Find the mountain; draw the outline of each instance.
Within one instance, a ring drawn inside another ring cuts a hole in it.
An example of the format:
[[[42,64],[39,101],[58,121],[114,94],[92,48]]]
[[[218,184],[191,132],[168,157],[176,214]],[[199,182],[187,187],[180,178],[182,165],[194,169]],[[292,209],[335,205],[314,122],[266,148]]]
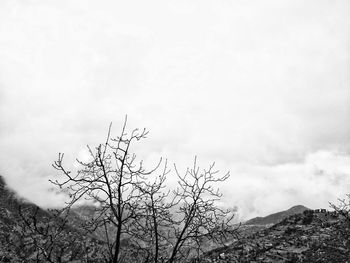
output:
[[[11,251],[10,244],[13,243],[12,236],[11,235],[19,224],[20,218],[19,210],[20,212],[20,207],[25,209],[34,211],[36,206],[33,204],[26,202],[18,197],[15,192],[7,187],[5,179],[0,175],[0,262],[17,262],[16,251]],[[38,214],[42,215],[46,213],[42,210],[38,210]]]
[[[243,236],[228,246],[219,248],[206,253],[201,258],[200,262],[204,263],[225,262],[302,262],[306,263],[311,262],[330,262],[345,263],[349,262],[350,256],[350,226],[344,217],[333,211],[327,211],[323,209],[306,210],[302,213],[289,216],[280,222],[264,229],[249,235]]]
[[[0,262],[38,262],[37,255],[41,252],[40,262],[62,262],[80,262],[82,258],[89,258],[89,262],[100,262],[100,248],[103,241],[99,240],[95,237],[88,234],[77,226],[82,225],[83,220],[76,216],[74,222],[71,222],[66,218],[64,213],[61,213],[57,210],[49,210],[43,209],[17,196],[15,192],[7,187],[6,182],[2,176],[0,176]],[[42,256],[49,251],[52,255],[50,260]]]
[[[301,205],[297,205],[292,207],[287,210],[271,214],[267,216],[263,217],[256,217],[245,222],[246,225],[264,225],[275,224],[293,215],[302,213],[307,210],[311,210],[310,209],[306,207]]]
[[[17,195],[14,191],[7,187],[5,179],[0,175],[0,231],[0,235],[5,231],[11,230],[18,220],[19,216],[19,211],[20,207],[27,209],[33,209],[36,207],[35,205],[25,201],[17,196]],[[40,214],[45,213],[42,209],[37,212]]]

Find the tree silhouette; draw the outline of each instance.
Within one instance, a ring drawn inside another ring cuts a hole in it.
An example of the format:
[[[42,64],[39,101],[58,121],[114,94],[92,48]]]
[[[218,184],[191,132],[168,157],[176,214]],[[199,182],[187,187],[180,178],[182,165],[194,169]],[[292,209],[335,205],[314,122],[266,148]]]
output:
[[[229,173],[222,175],[218,175],[219,171],[214,169],[215,163],[209,166],[208,169],[200,169],[197,164],[197,159],[196,157],[192,168],[187,168],[186,172],[181,176],[175,165],[175,169],[178,179],[178,187],[174,192],[178,206],[175,212],[178,216],[177,224],[172,225],[174,238],[171,239],[172,248],[168,262],[170,263],[178,261],[186,257],[195,250],[198,257],[203,250],[203,246],[205,242],[210,243],[212,242],[222,244],[230,237],[236,234],[237,229],[232,227],[231,222],[234,215],[230,210],[225,210],[218,207],[215,202],[220,200],[222,196],[218,188],[213,187],[217,183],[223,182],[229,178]]]
[[[347,223],[348,227],[350,227],[350,194],[348,194],[347,193],[346,198],[339,198],[338,200],[338,204],[336,204],[330,203],[330,207],[333,209],[340,215],[344,218]]]
[[[103,232],[103,236],[107,249],[107,256],[109,262],[131,262],[131,260],[145,262],[176,262],[183,261],[184,257],[198,255],[203,251],[202,247],[206,242],[222,243],[228,235],[232,235],[237,231],[230,226],[233,214],[216,206],[216,202],[221,198],[221,194],[213,185],[224,181],[229,177],[229,173],[219,176],[213,164],[206,170],[200,170],[195,157],[193,169],[188,169],[183,176],[174,168],[178,179],[177,186],[172,192],[166,185],[166,178],[170,171],[167,167],[167,162],[160,161],[152,170],[145,170],[142,160],[138,162],[136,156],[130,149],[134,143],[146,138],[148,131],[135,129],[130,133],[126,133],[126,118],[121,133],[117,138],[111,138],[111,124],[109,127],[107,137],[104,143],[99,145],[94,149],[89,146],[90,160],[86,162],[77,159],[80,166],[78,172],[72,173],[65,168],[63,162],[64,154],[60,153],[57,160],[52,166],[64,175],[64,181],[51,181],[70,196],[66,206],[71,207],[83,200],[88,200],[92,202],[94,210],[90,220],[83,227],[92,231]],[[163,162],[165,168],[159,169]]]
[[[121,243],[123,239],[128,239],[133,238],[131,228],[143,217],[142,208],[143,192],[141,191],[142,183],[147,179],[146,176],[151,174],[160,166],[161,160],[153,170],[147,171],[143,168],[142,161],[136,162],[136,155],[130,153],[130,148],[134,141],[138,141],[145,138],[148,133],[145,129],[141,131],[137,129],[133,130],[130,134],[126,134],[126,119],[121,134],[121,135],[114,139],[110,137],[111,131],[111,125],[110,125],[105,143],[98,146],[94,149],[88,148],[92,160],[88,162],[77,160],[81,168],[75,175],[71,175],[71,172],[65,169],[63,165],[63,160],[64,154],[59,154],[58,160],[53,165],[54,168],[62,172],[67,178],[62,182],[54,181],[53,183],[57,185],[61,188],[65,188],[69,193],[70,199],[69,206],[71,206],[82,198],[92,201],[97,209],[95,214],[90,223],[92,230],[103,226],[106,230],[106,239],[110,261],[114,263],[121,261],[124,256],[121,252],[122,247]]]

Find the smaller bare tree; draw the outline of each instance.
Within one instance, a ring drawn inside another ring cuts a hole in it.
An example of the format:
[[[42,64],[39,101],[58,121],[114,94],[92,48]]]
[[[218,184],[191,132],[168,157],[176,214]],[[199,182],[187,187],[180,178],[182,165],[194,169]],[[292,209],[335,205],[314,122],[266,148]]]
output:
[[[336,204],[330,203],[330,207],[333,209],[340,215],[344,218],[350,228],[350,194],[348,194],[347,193],[346,198],[341,199],[340,197],[338,200],[338,204]]]
[[[229,173],[222,175],[218,175],[219,171],[214,169],[215,163],[209,166],[209,168],[201,170],[197,164],[197,159],[196,157],[192,168],[187,168],[186,172],[181,175],[175,165],[175,169],[178,179],[178,187],[174,194],[177,199],[178,206],[175,212],[177,216],[176,223],[172,227],[172,232],[173,237],[169,239],[171,243],[171,250],[167,263],[179,262],[188,257],[191,252],[195,251],[198,257],[204,250],[203,246],[209,243],[224,244],[228,237],[236,234],[237,229],[232,226],[231,222],[234,216],[230,210],[224,210],[217,206],[216,202],[220,200],[222,196],[218,188],[213,187],[215,184],[226,181],[229,177]]]
[[[163,262],[182,262],[188,258],[199,258],[206,250],[210,249],[210,245],[224,245],[226,241],[233,237],[237,237],[237,229],[231,223],[234,215],[231,211],[219,208],[216,203],[221,199],[222,195],[214,185],[228,179],[229,173],[223,175],[219,175],[213,164],[206,170],[201,170],[197,165],[197,159],[195,158],[193,168],[187,170],[185,174],[181,176],[175,165],[175,169],[178,180],[176,190],[170,192],[169,187],[166,187],[166,175],[170,172],[165,168],[161,175],[155,180],[151,182],[143,182],[141,189],[144,197],[143,216],[132,228],[134,235],[138,237],[140,250],[144,251],[144,262],[152,262],[156,263]]]
[[[170,192],[165,183],[167,174],[171,171],[167,169],[167,165],[166,162],[162,173],[152,181],[144,181],[140,190],[142,192],[144,197],[143,204],[143,219],[133,226],[134,235],[138,237],[139,242],[138,245],[146,251],[145,256],[145,262],[155,262],[153,263],[163,262],[167,258],[169,249],[169,231],[176,222],[173,218],[172,210],[177,203],[175,199],[169,196]]]

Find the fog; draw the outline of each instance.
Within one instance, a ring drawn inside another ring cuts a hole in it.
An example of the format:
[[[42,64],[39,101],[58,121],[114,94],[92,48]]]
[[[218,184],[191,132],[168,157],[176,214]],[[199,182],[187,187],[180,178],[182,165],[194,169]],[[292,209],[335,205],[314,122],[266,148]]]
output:
[[[75,167],[75,157],[83,158],[86,144],[95,145],[104,141],[109,123],[113,121],[113,133],[119,134],[125,115],[129,115],[129,129],[145,127],[151,131],[147,140],[135,146],[135,151],[149,164],[161,156],[183,167],[190,166],[196,154],[203,167],[214,161],[222,172],[231,171],[230,180],[221,187],[224,194],[223,205],[238,208],[238,218],[246,218],[278,211],[300,204],[313,208],[328,207],[328,201],[334,201],[349,191],[350,187],[350,74],[350,3],[346,1],[152,1],[5,1],[0,2],[0,172],[11,186],[23,196],[43,206],[54,206],[62,202],[62,197],[52,190],[48,179],[58,175],[51,165],[60,151],[66,153],[68,167]]]

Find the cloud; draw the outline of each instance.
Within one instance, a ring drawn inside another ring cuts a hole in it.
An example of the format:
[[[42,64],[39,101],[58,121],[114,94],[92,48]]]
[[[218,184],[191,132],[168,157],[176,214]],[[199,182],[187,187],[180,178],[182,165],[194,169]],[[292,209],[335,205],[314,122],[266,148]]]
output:
[[[42,1],[1,1],[0,9],[0,171],[21,194],[42,205],[49,205],[41,196],[48,187],[47,178],[55,174],[50,165],[59,152],[66,152],[67,164],[73,166],[75,157],[81,155],[86,144],[95,145],[104,140],[109,123],[113,121],[114,132],[118,133],[125,115],[129,114],[129,127],[147,127],[150,131],[149,139],[134,148],[141,157],[152,162],[161,156],[183,166],[190,165],[196,154],[204,165],[215,160],[220,170],[231,170],[233,175],[227,192],[231,199],[226,201],[232,205],[240,204],[242,216],[264,213],[298,202],[311,205],[327,205],[327,199],[342,192],[342,185],[346,185],[346,176],[329,172],[337,168],[339,158],[347,160],[350,150],[350,127],[348,119],[350,112],[349,68],[350,21],[347,11],[350,3],[343,1],[313,1],[306,3],[299,1],[241,1],[195,2],[175,1],[127,2],[61,1],[57,3]],[[311,158],[317,158],[329,162],[330,168],[324,172],[308,170]],[[325,198],[317,198],[319,203],[307,203],[317,195],[316,190]],[[311,185],[318,185],[311,193],[307,192]],[[236,193],[230,195],[230,186]],[[50,203],[56,203],[55,195]],[[324,187],[329,183],[331,188]]]
[[[297,204],[301,204],[313,209],[320,208],[328,208],[328,202],[336,202],[337,198],[343,196],[347,193],[350,186],[350,156],[339,152],[319,151],[308,154],[302,162],[285,164],[272,166],[260,165],[242,165],[235,168],[230,179],[230,184],[225,184],[222,189],[228,199],[236,200],[235,205],[239,207],[237,216],[244,219],[264,215],[278,211],[284,210]]]

